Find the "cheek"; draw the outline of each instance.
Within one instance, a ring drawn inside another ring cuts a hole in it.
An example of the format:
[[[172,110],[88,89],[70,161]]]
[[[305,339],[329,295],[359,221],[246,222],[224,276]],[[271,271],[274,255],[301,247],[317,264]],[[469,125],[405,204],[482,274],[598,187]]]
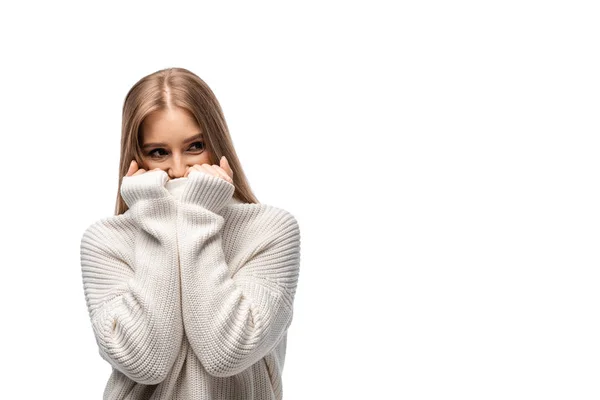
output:
[[[211,164],[211,158],[212,160],[211,153],[207,150],[194,158],[194,164],[200,164],[200,165],[205,163],[207,164]]]
[[[147,158],[143,158],[142,160],[142,164],[141,168],[145,169],[147,171],[159,167],[159,166],[156,162],[152,160]]]

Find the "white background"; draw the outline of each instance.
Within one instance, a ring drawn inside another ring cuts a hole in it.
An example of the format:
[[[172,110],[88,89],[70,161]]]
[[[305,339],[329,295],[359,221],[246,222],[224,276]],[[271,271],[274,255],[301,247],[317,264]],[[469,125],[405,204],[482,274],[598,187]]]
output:
[[[3,399],[100,399],[111,368],[98,353],[85,303],[79,260],[79,242],[84,229],[96,220],[112,214],[116,197],[122,104],[127,91],[141,77],[165,67],[186,67],[206,81],[220,100],[239,156],[259,201],[289,210],[299,221],[302,238],[301,272],[283,379],[285,399],[598,399],[600,395],[600,262],[599,117],[600,95],[600,9],[594,1],[518,1],[209,2],[34,2],[0,5],[0,130],[2,141],[2,289],[0,293]]]

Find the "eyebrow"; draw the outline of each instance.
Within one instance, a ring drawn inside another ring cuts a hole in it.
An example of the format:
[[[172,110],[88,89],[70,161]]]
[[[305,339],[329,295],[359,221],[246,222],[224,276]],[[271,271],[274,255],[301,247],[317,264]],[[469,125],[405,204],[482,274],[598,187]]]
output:
[[[165,146],[166,148],[167,144],[165,143],[160,143],[155,142],[151,143],[147,143],[142,145],[142,148],[145,149],[149,147],[160,146]],[[184,145],[194,140],[203,138],[203,133],[200,133],[188,138],[184,141]]]

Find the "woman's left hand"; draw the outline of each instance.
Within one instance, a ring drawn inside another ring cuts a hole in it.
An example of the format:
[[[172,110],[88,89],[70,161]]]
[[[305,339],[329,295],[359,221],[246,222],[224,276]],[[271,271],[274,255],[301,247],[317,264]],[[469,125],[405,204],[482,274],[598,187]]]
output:
[[[225,156],[220,159],[220,165],[211,165],[206,163],[202,165],[196,164],[186,170],[184,177],[187,177],[192,170],[196,170],[202,172],[221,178],[233,184],[233,172]]]

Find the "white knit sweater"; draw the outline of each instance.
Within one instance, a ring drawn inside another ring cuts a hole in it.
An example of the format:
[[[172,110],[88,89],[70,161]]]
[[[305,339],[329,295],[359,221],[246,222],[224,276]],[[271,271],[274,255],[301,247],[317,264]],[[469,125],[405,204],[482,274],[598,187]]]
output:
[[[96,221],[87,228],[81,239],[81,268],[86,302],[100,355],[113,366],[103,399],[208,399],[221,400],[282,399],[283,394],[281,378],[285,359],[287,332],[293,317],[293,302],[299,274],[300,252],[300,234],[297,220],[287,211],[268,205],[243,203],[232,197],[235,187],[225,180],[194,170],[186,178],[170,181],[163,170],[151,170],[140,175],[122,178],[121,194],[129,208],[125,213]]]

